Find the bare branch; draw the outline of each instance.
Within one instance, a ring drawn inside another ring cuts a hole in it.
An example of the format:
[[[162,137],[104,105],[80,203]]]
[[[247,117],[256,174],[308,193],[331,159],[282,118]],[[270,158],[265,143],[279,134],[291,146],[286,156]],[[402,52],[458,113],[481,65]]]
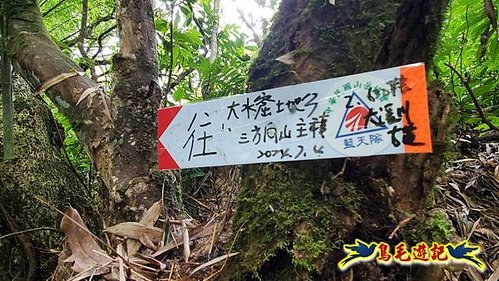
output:
[[[190,68],[180,74],[174,81],[172,76],[172,80],[171,84],[164,89],[165,97],[167,97],[173,90],[178,85],[195,70],[194,68]]]
[[[50,227],[39,227],[37,228],[29,229],[21,231],[14,232],[1,236],[0,235],[0,240],[15,236],[32,232],[43,231],[50,230],[48,231],[60,232],[60,230]]]
[[[98,51],[93,55],[92,59],[95,60],[99,53],[100,54],[102,52],[103,46],[103,40],[110,35],[110,34],[113,30],[117,28],[117,25],[115,24],[106,30],[101,34],[99,35],[98,40]]]
[[[469,82],[465,79],[464,78],[461,73],[456,70],[453,66],[447,63],[444,64],[451,69],[451,71],[455,73],[458,77],[462,83],[463,85],[467,90],[477,110],[477,112],[484,123],[488,125],[491,129],[498,130],[499,130],[497,127],[492,124],[483,111],[480,105],[478,100],[475,95],[474,92],[469,84]]]
[[[219,18],[219,9],[220,0],[214,0],[214,10],[216,17],[212,31],[210,43],[210,55],[209,60],[210,64],[214,63],[218,54],[218,40]]]
[[[55,10],[56,9],[66,1],[67,0],[62,0],[60,1],[48,10],[45,12],[44,12],[42,16],[45,17]]]
[[[240,18],[246,26],[247,27],[250,29],[253,34],[253,42],[254,40],[258,47],[262,45],[262,41],[260,37],[256,31],[254,29],[252,24],[250,24],[245,15],[243,11],[244,10],[238,9],[237,10],[240,16]]]
[[[194,14],[194,10],[190,1],[188,1],[186,2],[192,15],[193,20],[195,24],[198,28],[203,37],[203,43],[205,43],[206,45],[205,38],[207,37],[206,33],[203,28],[201,23],[199,21],[195,16]]]
[[[78,42],[78,48],[80,52],[80,53],[87,63],[89,63],[90,59],[84,46],[85,40],[87,36],[87,32],[88,10],[88,0],[82,0],[82,16],[79,35]],[[91,76],[94,81],[98,80],[97,79],[97,75],[93,66],[94,65],[89,65],[88,67],[90,70]]]

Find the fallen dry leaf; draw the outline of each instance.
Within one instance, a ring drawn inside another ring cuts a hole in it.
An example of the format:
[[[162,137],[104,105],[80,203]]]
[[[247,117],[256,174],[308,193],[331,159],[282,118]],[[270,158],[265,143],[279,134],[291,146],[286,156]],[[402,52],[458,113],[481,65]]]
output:
[[[275,60],[283,63],[287,65],[290,65],[295,64],[295,57],[296,51],[292,51],[290,52],[285,54],[275,59]]]
[[[73,262],[71,269],[77,273],[88,272],[94,275],[100,275],[108,272],[110,263],[113,259],[98,245],[78,213],[75,209],[70,207],[65,211],[65,215],[61,221],[60,227],[65,234],[65,245],[71,252],[71,256],[64,260],[64,262]]]
[[[161,201],[159,201],[149,208],[142,218],[139,223],[143,225],[152,227],[155,224],[159,217],[161,213],[162,207]],[[138,241],[134,239],[128,239],[127,242],[127,252],[129,256],[131,256],[135,255],[138,251],[140,247],[141,243]]]
[[[144,243],[145,246],[155,248],[154,244],[157,244],[162,240],[163,230],[159,228],[151,226],[147,226],[140,223],[134,222],[124,222],[106,229],[104,231],[115,235],[138,240]]]
[[[236,253],[232,253],[221,256],[211,260],[195,268],[191,273],[191,276],[200,270],[209,266],[211,266],[219,262],[234,256],[239,254],[237,251]]]

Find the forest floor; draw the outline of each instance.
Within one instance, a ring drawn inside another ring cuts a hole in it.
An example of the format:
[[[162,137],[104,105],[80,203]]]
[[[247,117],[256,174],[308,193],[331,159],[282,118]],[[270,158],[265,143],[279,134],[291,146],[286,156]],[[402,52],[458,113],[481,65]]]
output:
[[[438,189],[444,200],[442,206],[453,224],[457,237],[462,241],[469,240],[471,243],[481,245],[481,252],[479,256],[487,265],[487,270],[483,273],[472,267],[453,271],[449,269],[445,270],[446,279],[452,281],[467,280],[464,275],[470,280],[477,281],[499,281],[499,144],[497,140],[488,142],[470,138],[462,137],[455,144],[454,148],[459,151],[455,160],[447,162],[444,176],[438,180]]]
[[[238,254],[231,249],[238,234],[232,235],[231,219],[235,211],[237,190],[241,179],[238,167],[211,169],[194,172],[184,179],[181,190],[163,190],[165,202],[159,202],[148,211],[139,223],[133,222],[123,223],[106,229],[106,241],[101,241],[109,245],[102,249],[95,241],[99,240],[87,230],[81,231],[84,224],[73,211],[66,211],[67,216],[73,219],[63,219],[61,226],[66,234],[66,242],[70,241],[68,249],[62,252],[59,260],[74,261],[73,272],[69,272],[67,267],[57,269],[54,280],[60,280],[62,274],[71,275],[74,281],[94,276],[101,275],[107,280],[126,280],[125,276],[141,280],[173,280],[213,280],[225,266],[228,259]],[[432,210],[443,210],[453,224],[451,238],[454,242],[467,240],[482,247],[479,256],[486,263],[487,268],[483,273],[472,267],[458,267],[446,266],[444,270],[446,280],[453,281],[467,280],[478,281],[497,281],[499,277],[499,143],[480,141],[463,137],[455,142],[453,160],[447,162],[444,173],[437,181],[437,187]],[[92,270],[83,270],[90,260],[98,265]]]

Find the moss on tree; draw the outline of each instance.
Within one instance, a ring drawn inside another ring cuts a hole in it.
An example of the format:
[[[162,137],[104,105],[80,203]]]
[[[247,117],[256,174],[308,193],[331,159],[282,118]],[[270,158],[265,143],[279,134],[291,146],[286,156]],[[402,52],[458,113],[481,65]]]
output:
[[[7,210],[8,219],[0,213],[0,236],[13,232],[42,227],[58,228],[61,217],[54,208],[61,210],[68,203],[79,207],[84,219],[92,228],[96,228],[99,220],[96,211],[100,206],[87,191],[86,187],[79,180],[68,162],[61,154],[62,142],[57,133],[58,128],[48,108],[40,98],[35,98],[26,83],[19,78],[15,78],[13,87],[15,99],[14,103],[15,115],[15,152],[14,159],[8,162],[0,162],[0,203]],[[48,230],[42,230],[23,235],[25,239],[31,243],[36,251],[36,261],[38,261],[39,280],[44,280],[49,276],[57,264],[58,255],[49,251],[61,249],[62,236],[58,231]],[[16,273],[21,275],[29,269],[28,260],[21,246],[21,242],[15,237],[0,241],[0,280],[13,280]],[[9,220],[14,223],[17,229],[10,229]],[[0,123],[0,149],[2,144],[1,133],[2,129]]]

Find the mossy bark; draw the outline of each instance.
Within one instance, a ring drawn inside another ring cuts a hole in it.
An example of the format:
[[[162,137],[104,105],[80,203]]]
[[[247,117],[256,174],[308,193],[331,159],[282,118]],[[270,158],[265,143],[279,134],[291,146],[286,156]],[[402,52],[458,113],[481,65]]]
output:
[[[336,264],[344,255],[341,246],[358,238],[368,241],[387,241],[389,235],[401,220],[420,210],[424,205],[440,168],[445,139],[448,100],[436,84],[429,87],[432,135],[435,150],[433,154],[340,159],[286,164],[252,165],[243,169],[243,182],[239,198],[239,205],[234,222],[234,231],[237,235],[236,250],[241,253],[226,268],[221,280],[245,279],[256,275],[265,280],[333,280],[349,273],[339,273]],[[283,0],[270,32],[257,59],[250,72],[249,87],[252,91],[323,79],[421,61],[431,65],[432,51],[447,1],[378,1],[370,0],[336,1],[336,6],[321,0]],[[368,265],[355,266],[355,274],[351,277],[359,280],[376,280],[390,275],[393,268],[385,270]],[[275,59],[286,54],[292,57],[292,63],[284,64]]]
[[[57,251],[62,249],[62,234],[57,231],[61,217],[54,208],[61,210],[68,204],[79,207],[83,217],[92,229],[96,229],[99,221],[96,211],[99,205],[87,191],[88,190],[78,178],[65,157],[61,154],[62,142],[57,131],[57,126],[47,105],[38,98],[35,98],[26,83],[20,78],[15,78],[13,83],[15,118],[15,144],[14,159],[6,162],[0,162],[0,204],[5,211],[0,211],[0,236],[15,232],[42,227],[54,229],[35,231],[20,235],[16,235],[0,240],[0,280],[36,280],[25,278],[29,275],[38,280],[44,280],[50,276],[58,261]],[[1,128],[0,129],[0,146],[2,145]]]
[[[35,89],[62,74],[75,73],[82,73],[81,68],[62,52],[52,40],[46,29],[38,4],[37,0],[2,0],[0,3],[3,9],[2,13],[7,21],[7,51],[15,68]],[[113,182],[111,172],[112,165],[109,160],[111,151],[107,142],[108,133],[112,126],[111,113],[106,111],[109,100],[107,96],[103,95],[96,82],[83,75],[72,75],[74,76],[60,81],[48,89],[46,92],[53,102],[74,124],[74,128],[107,186],[111,186]],[[100,94],[90,96],[78,104],[79,99],[86,90],[93,88]]]
[[[69,58],[65,55],[51,39],[44,25],[38,2],[34,0],[0,0],[2,11],[8,22],[7,49],[16,69],[29,81],[34,88],[39,88],[62,74],[75,74],[71,77],[59,81],[47,89],[46,93],[60,111],[68,117],[90,157],[94,166],[107,189],[108,207],[108,223],[127,220],[135,220],[145,210],[161,197],[161,187],[166,180],[164,175],[158,175],[156,167],[156,111],[159,106],[160,94],[158,83],[158,76],[152,4],[151,0],[130,1],[124,0],[117,2],[117,18],[120,35],[120,51],[113,59],[114,67],[113,104],[110,98],[98,84],[85,76],[81,69]]]

